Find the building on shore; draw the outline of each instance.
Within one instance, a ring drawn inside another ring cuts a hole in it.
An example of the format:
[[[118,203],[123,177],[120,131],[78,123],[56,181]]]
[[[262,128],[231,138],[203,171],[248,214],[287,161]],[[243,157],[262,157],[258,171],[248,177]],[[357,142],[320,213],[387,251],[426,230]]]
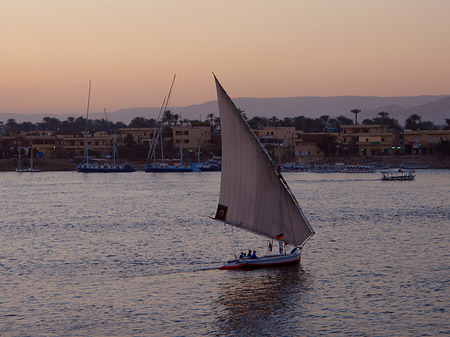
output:
[[[135,144],[141,145],[145,144],[149,146],[152,142],[154,138],[156,138],[158,132],[158,128],[154,127],[130,128],[120,128],[118,134],[118,144],[128,144],[131,142]]]
[[[384,155],[393,155],[393,148],[396,152],[400,144],[396,144],[395,139],[394,132],[388,130],[388,126],[378,125],[342,125],[339,140],[339,154],[344,155],[371,156]]]
[[[450,130],[419,130],[415,131],[407,129],[403,131],[404,151],[405,154],[409,154],[432,155],[437,153],[436,148],[438,144],[444,141],[450,141]]]
[[[297,130],[293,127],[266,127],[260,130],[253,130],[274,160],[280,160],[284,158],[295,158],[337,156],[359,156],[363,157],[386,156],[401,154],[416,155],[431,155],[436,154],[439,143],[450,141],[450,130],[404,130],[403,133],[393,131],[382,125],[342,125],[339,133],[333,132],[305,133]],[[0,153],[3,158],[17,156],[19,148],[33,148],[38,158],[79,158],[84,155],[85,147],[85,138],[83,132],[26,131],[9,131],[5,136],[1,137],[2,153]],[[172,126],[163,135],[166,144],[171,144],[176,150],[182,144],[185,151],[197,156],[199,147],[202,153],[208,153],[213,147],[218,154],[220,147],[220,135],[211,133],[210,122],[198,122]],[[147,128],[122,128],[113,134],[114,140],[117,146],[142,145],[149,146],[156,137],[158,129],[154,127]],[[105,158],[112,154],[113,145],[111,135],[105,131],[88,132],[88,142],[87,146],[92,155]]]
[[[187,123],[182,125],[178,125],[172,126],[172,138],[173,146],[178,148],[182,142],[183,149],[197,153],[199,147],[201,149],[211,145],[211,128],[209,122],[199,122],[195,123]]]

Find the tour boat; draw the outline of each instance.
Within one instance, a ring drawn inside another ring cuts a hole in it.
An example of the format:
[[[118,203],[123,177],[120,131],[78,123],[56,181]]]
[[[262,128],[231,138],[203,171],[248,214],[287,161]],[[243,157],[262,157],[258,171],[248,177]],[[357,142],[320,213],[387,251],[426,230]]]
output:
[[[262,256],[257,258],[236,256],[219,269],[242,269],[261,268],[279,266],[287,264],[298,264],[301,259],[301,249],[314,233],[313,229],[304,215],[296,199],[282,175],[278,166],[272,159],[252,130],[240,111],[234,104],[215,76],[221,126],[222,151],[221,174],[221,184],[219,202],[214,219],[235,227],[241,228],[279,242],[279,253]],[[273,243],[269,241],[269,246],[273,248]]]
[[[408,170],[398,169],[400,170],[392,171],[381,171],[382,175],[381,180],[386,181],[401,180],[399,181],[408,180],[414,180],[415,176],[415,171],[413,170]]]

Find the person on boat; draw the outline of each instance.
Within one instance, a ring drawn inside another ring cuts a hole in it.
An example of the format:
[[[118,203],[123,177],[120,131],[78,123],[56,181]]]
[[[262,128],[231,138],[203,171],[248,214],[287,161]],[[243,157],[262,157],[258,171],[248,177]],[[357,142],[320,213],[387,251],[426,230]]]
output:
[[[256,253],[255,249],[250,257],[252,259],[257,259]]]
[[[252,252],[253,251],[249,250],[248,249],[247,258],[251,258]]]
[[[245,255],[243,252],[241,252],[239,258],[240,259],[244,259]]]

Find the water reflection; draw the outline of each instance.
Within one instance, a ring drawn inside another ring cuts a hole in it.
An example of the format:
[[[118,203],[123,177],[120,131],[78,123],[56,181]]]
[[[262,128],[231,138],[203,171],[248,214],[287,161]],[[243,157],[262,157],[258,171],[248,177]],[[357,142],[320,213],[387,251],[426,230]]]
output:
[[[218,328],[221,335],[245,336],[275,333],[279,335],[290,335],[301,326],[302,308],[302,297],[308,290],[306,285],[308,275],[299,265],[248,271],[231,271],[226,273],[227,283],[222,285],[219,290],[220,294],[218,301]]]

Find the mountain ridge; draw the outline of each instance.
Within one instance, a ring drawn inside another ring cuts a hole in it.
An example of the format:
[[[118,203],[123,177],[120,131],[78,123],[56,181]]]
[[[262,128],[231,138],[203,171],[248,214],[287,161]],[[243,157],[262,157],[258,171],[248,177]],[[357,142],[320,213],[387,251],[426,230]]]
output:
[[[255,116],[268,117],[277,116],[278,118],[302,116],[313,118],[317,118],[323,115],[328,115],[333,118],[342,115],[349,118],[354,119],[354,114],[349,110],[356,109],[361,109],[361,113],[357,116],[359,121],[376,117],[379,112],[384,111],[389,113],[391,118],[397,118],[402,125],[407,117],[414,113],[419,114],[423,121],[430,120],[437,124],[445,124],[445,118],[450,118],[450,95],[422,95],[420,96],[395,96],[391,97],[375,96],[330,96],[326,97],[316,96],[283,97],[263,98],[242,97],[233,99],[236,106],[244,111],[249,118]],[[217,101],[208,101],[203,103],[181,107],[177,106],[168,108],[175,114],[181,114],[181,118],[205,120],[207,115],[211,113],[218,117]],[[135,107],[116,110],[108,114],[111,121],[121,121],[127,124],[135,117],[153,118],[157,120],[161,107]],[[83,115],[65,114],[16,114],[0,113],[0,120],[5,121],[10,118],[14,118],[18,122],[28,121],[33,122],[41,122],[42,118],[48,116],[64,120],[70,117],[78,117]],[[94,119],[104,118],[104,114],[100,112],[92,112],[89,116]]]

